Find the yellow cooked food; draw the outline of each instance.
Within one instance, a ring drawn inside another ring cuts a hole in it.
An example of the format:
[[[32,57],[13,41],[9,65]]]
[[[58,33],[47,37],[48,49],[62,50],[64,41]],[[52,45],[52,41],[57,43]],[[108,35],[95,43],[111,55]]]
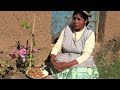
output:
[[[44,76],[43,72],[39,69],[41,68],[31,68],[27,73],[30,77],[35,78],[43,78]]]

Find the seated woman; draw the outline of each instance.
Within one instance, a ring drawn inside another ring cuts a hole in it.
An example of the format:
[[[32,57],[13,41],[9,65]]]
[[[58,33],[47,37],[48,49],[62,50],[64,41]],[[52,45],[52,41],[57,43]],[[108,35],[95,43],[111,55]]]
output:
[[[53,76],[57,79],[95,79],[99,77],[99,74],[96,66],[93,59],[93,56],[91,55],[94,49],[95,43],[95,35],[93,31],[88,29],[86,26],[87,26],[89,21],[88,20],[89,15],[90,11],[74,11],[73,15],[72,24],[65,27],[62,31],[57,41],[54,45],[50,54],[50,61],[51,65],[50,70]]]

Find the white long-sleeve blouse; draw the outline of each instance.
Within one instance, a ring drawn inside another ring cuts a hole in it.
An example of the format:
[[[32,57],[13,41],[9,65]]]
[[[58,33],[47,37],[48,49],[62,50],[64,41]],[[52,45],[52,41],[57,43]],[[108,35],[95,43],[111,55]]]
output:
[[[80,64],[84,62],[84,61],[88,59],[94,49],[95,43],[95,35],[93,31],[87,40],[86,40],[84,48],[82,52],[82,55],[80,57],[76,58],[77,62]],[[57,55],[58,52],[62,49],[62,45],[64,34],[65,27],[61,32],[61,33],[57,41],[54,45],[52,49],[51,54]],[[78,32],[73,33],[73,39],[77,41],[78,40],[79,40],[83,33],[84,29],[85,31],[85,26],[83,29],[83,30],[82,30]]]

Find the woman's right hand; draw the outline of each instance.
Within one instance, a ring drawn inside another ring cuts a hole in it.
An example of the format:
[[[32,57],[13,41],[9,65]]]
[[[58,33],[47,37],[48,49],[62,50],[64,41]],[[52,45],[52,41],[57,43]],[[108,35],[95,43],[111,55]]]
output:
[[[52,67],[56,67],[59,63],[55,60],[56,55],[52,54],[50,56],[50,62],[52,66]]]
[[[57,67],[59,64],[60,63],[55,60],[54,60],[52,61],[51,62],[51,63],[53,67]]]
[[[50,56],[50,60],[51,66],[59,72],[61,72],[62,71],[60,67],[59,67],[62,62],[60,62],[56,60],[55,59],[56,55],[52,54]]]
[[[60,62],[56,60],[55,60],[51,62],[52,67],[56,70],[58,71],[56,72],[59,72],[64,71],[59,67],[61,62]]]
[[[58,71],[56,72],[61,72],[67,67],[62,66],[65,65],[65,62],[61,62],[54,60],[56,61],[54,61],[51,63],[54,69]]]

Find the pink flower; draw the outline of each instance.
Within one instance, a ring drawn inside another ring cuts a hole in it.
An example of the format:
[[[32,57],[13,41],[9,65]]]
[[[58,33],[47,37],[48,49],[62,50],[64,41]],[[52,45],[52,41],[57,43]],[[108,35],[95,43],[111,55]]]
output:
[[[20,56],[23,60],[24,63],[26,61],[25,54],[28,54],[26,52],[26,48],[25,50],[24,48],[22,49],[18,52]]]
[[[41,49],[33,49],[32,52],[37,52]]]
[[[23,55],[27,54],[26,53],[26,49],[22,48],[24,49],[22,49],[18,52],[20,56]]]
[[[12,59],[16,58],[15,52],[16,54],[16,48],[13,48],[12,52],[10,53],[12,54],[8,54],[12,57]]]
[[[25,55],[21,55],[20,57],[21,57],[24,63],[26,60]]]
[[[16,53],[16,48],[13,48],[12,52],[15,53]]]
[[[12,59],[16,58],[16,55],[14,54],[9,54],[12,58]]]

